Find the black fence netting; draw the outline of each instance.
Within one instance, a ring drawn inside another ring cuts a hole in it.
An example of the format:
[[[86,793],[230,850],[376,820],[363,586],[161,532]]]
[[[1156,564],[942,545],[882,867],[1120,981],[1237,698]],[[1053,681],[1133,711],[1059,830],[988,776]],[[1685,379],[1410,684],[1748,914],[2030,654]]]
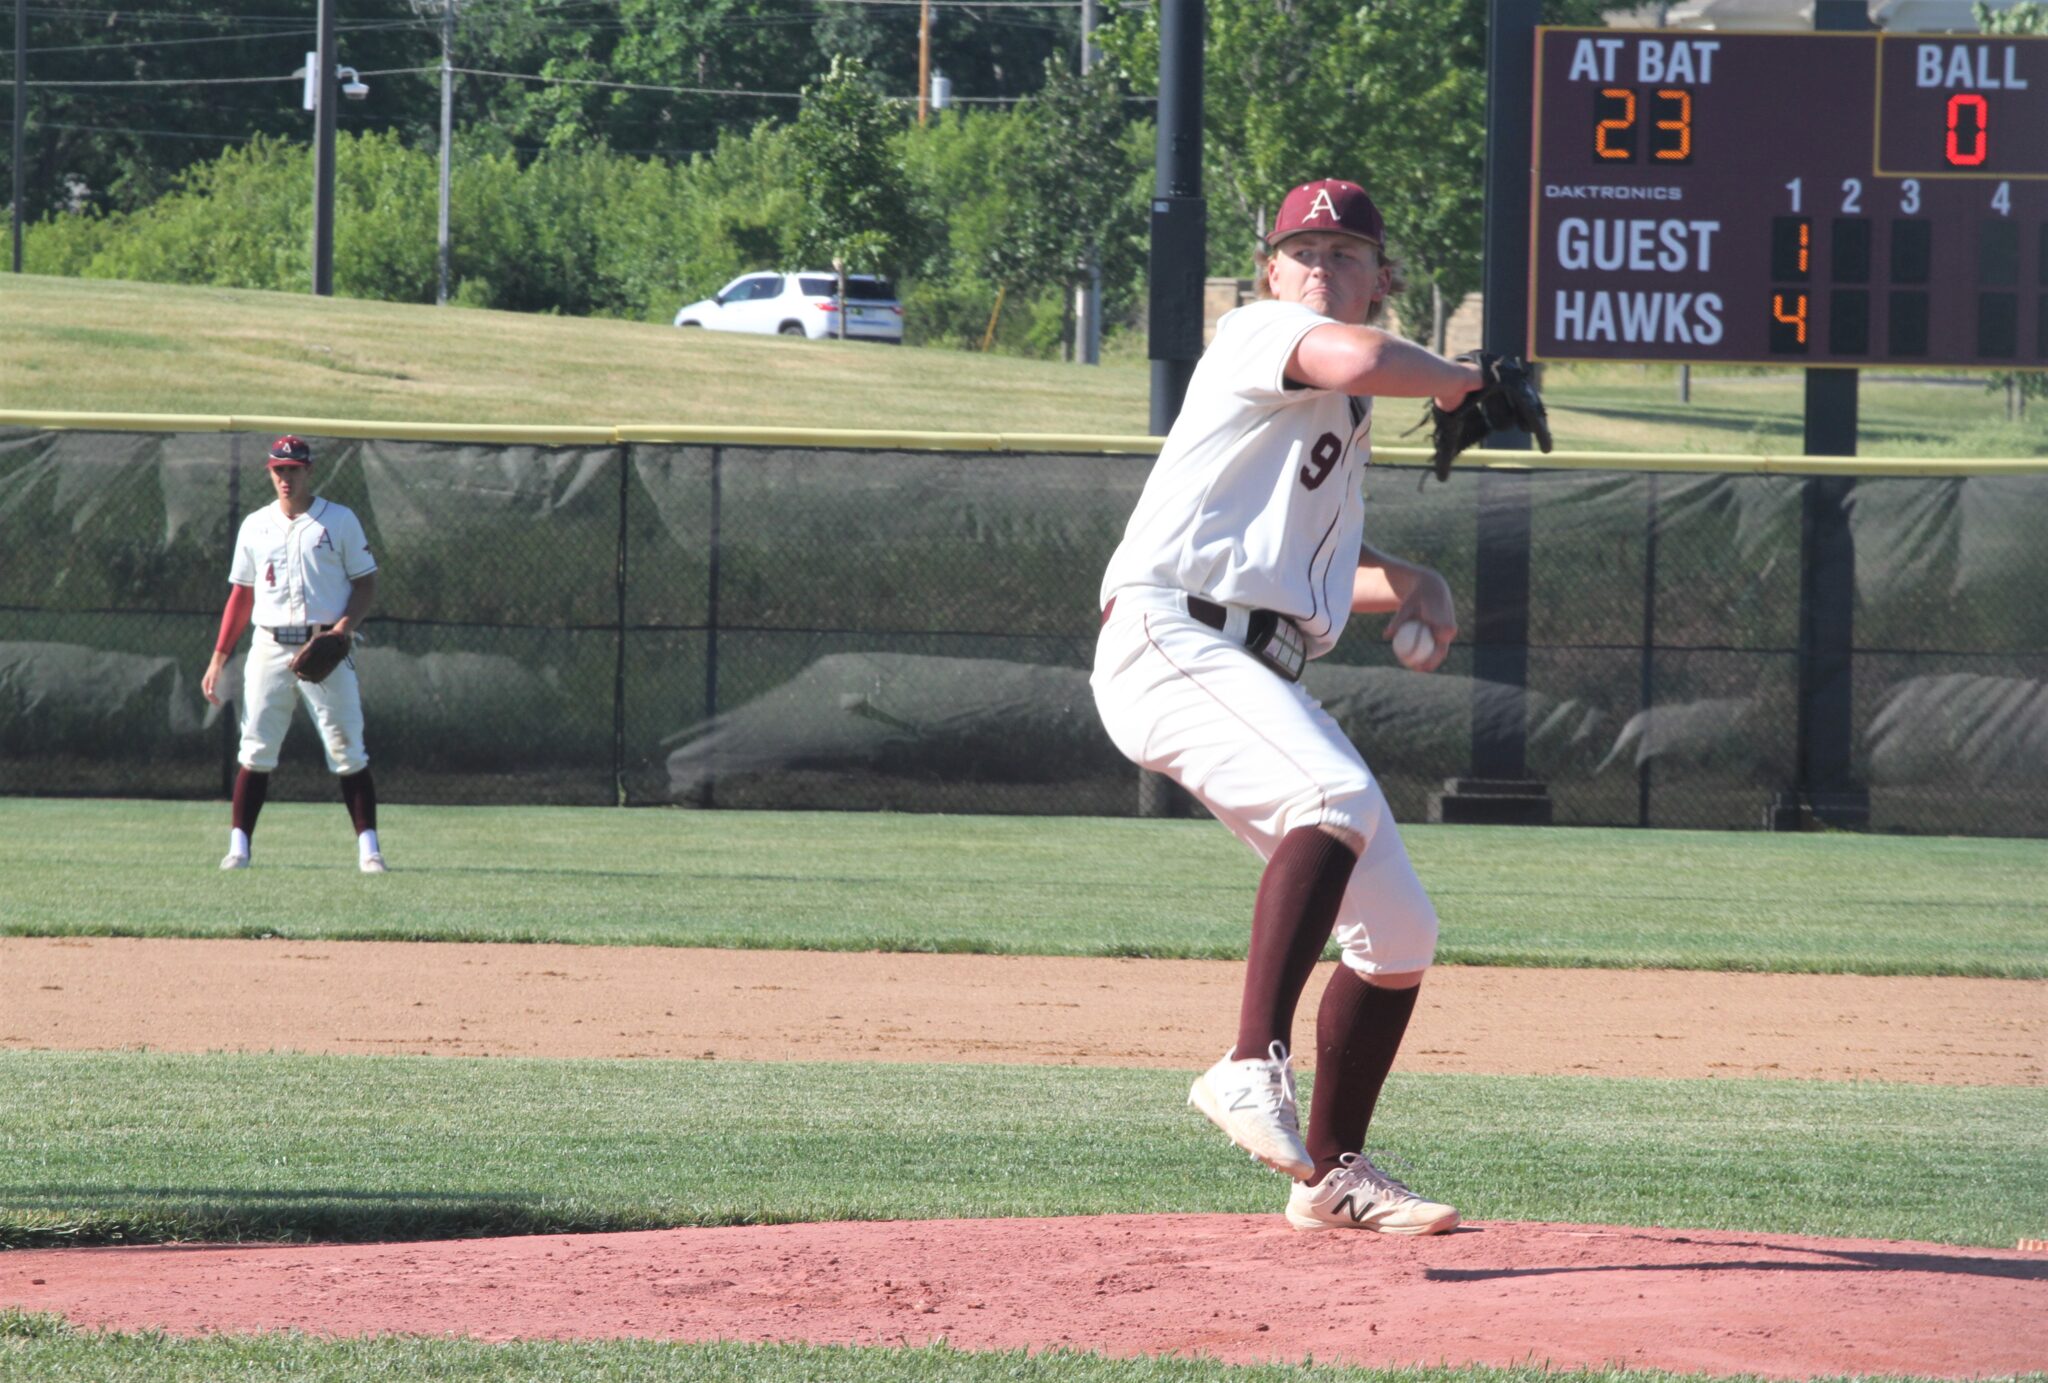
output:
[[[318,490],[359,513],[381,567],[378,602],[356,654],[380,795],[393,801],[1129,814],[1156,800],[1102,733],[1087,685],[1099,577],[1152,462],[1148,456],[841,451],[663,444],[556,447],[316,439]],[[1368,538],[1440,568],[1466,603],[1476,579],[1482,489],[1519,486],[1530,518],[1526,688],[1474,680],[1471,637],[1431,676],[1399,669],[1367,616],[1305,679],[1360,746],[1402,817],[1420,819],[1445,779],[1471,772],[1475,736],[1510,722],[1525,733],[1527,775],[1546,784],[1560,823],[1750,828],[1800,776],[1802,477],[1559,470],[1421,484],[1412,469],[1378,469],[1368,479]],[[242,516],[272,499],[257,436],[0,430],[0,792],[217,797],[232,776],[234,708],[208,706],[198,688],[220,618],[233,536]],[[2048,475],[1856,480],[1847,505],[1854,557],[1850,771],[1877,830],[2048,835],[2048,543]],[[333,793],[304,721],[289,739],[271,794],[305,799]]]

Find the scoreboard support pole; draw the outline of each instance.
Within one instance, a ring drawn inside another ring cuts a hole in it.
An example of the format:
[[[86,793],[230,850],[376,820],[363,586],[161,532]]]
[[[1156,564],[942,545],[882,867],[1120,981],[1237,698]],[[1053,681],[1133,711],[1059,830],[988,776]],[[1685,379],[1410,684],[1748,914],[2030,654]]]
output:
[[[1479,472],[1473,631],[1473,736],[1470,776],[1451,778],[1428,802],[1432,822],[1548,825],[1554,807],[1546,785],[1526,774],[1527,684],[1531,518],[1528,476],[1491,470]],[[1489,21],[1482,339],[1486,351],[1526,356],[1535,38],[1541,0],[1491,0]],[[1483,444],[1487,449],[1528,451],[1531,439],[1522,432],[1493,433]]]
[[[1182,406],[1193,371],[1203,351],[1206,256],[1206,206],[1202,181],[1205,0],[1160,0],[1159,89],[1148,268],[1148,353],[1151,362],[1150,433],[1167,435]],[[1185,816],[1194,812],[1193,798],[1162,774],[1139,770],[1137,809],[1141,817]]]
[[[1203,293],[1206,270],[1206,206],[1202,183],[1205,0],[1163,0],[1160,7],[1159,90],[1148,269],[1148,352],[1151,362],[1150,431],[1165,436],[1179,412],[1191,377],[1203,350]]]
[[[1855,555],[1849,515],[1854,479],[1810,475],[1803,483],[1801,498],[1801,575],[1797,646],[1795,784],[1775,795],[1765,811],[1765,825],[1772,830],[1810,829],[1817,825],[1861,829],[1870,824],[1869,790],[1853,781],[1853,652]],[[1811,369],[1805,375],[1804,451],[1811,456],[1853,456],[1857,453],[1859,376],[1855,369]],[[1816,0],[1815,31],[1860,31],[1868,27],[1866,0]]]

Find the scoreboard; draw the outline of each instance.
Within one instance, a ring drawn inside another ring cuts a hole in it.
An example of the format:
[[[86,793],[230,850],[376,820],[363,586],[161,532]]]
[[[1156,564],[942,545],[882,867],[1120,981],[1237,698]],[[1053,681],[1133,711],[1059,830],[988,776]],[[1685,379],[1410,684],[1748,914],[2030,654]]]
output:
[[[2009,369],[2048,368],[2048,38],[1911,34],[1597,30],[1547,27],[1537,30],[1529,352],[1534,359],[1720,362],[1820,366],[1929,365]]]

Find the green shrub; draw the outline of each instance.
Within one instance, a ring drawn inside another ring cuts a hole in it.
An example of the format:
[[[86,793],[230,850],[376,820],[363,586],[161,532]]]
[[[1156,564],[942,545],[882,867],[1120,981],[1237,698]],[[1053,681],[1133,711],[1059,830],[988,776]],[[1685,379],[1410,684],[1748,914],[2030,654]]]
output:
[[[708,296],[743,271],[825,267],[796,260],[807,213],[788,127],[768,121],[747,131],[722,133],[715,150],[680,165],[622,155],[597,146],[552,148],[527,161],[481,136],[459,135],[451,174],[451,300],[461,306],[668,321],[681,303]],[[24,257],[31,272],[56,275],[302,292],[310,279],[312,158],[304,144],[261,137],[186,171],[175,191],[133,214],[57,214],[28,227]],[[908,340],[979,350],[1024,212],[1014,171],[1031,149],[1027,123],[995,112],[950,113],[891,137],[889,148],[917,207],[895,267],[905,295]],[[406,302],[433,302],[437,280],[438,163],[434,150],[408,147],[395,133],[366,133],[337,139],[334,270],[338,295]],[[1065,335],[1065,291],[1025,275],[1007,284],[992,350],[1010,354],[1057,356]],[[1133,290],[1109,282],[1112,313],[1125,307]]]

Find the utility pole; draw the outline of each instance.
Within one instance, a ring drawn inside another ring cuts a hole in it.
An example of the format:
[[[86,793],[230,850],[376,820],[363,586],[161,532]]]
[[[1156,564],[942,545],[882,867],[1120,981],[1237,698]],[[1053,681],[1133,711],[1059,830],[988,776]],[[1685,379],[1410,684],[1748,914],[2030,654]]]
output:
[[[335,187],[336,99],[337,87],[333,0],[317,0],[317,48],[308,84],[314,99],[315,127],[315,154],[312,265],[312,292],[319,296],[333,296],[333,216]]]
[[[918,123],[921,128],[927,124],[929,105],[930,73],[930,46],[931,12],[930,0],[920,0],[918,98]]]
[[[1101,275],[1098,246],[1091,245],[1087,251],[1083,279],[1076,289],[1075,309],[1076,363],[1098,365],[1100,357],[1101,322],[1100,309]],[[1080,72],[1085,80],[1100,57],[1092,41],[1092,33],[1095,26],[1095,0],[1081,0],[1080,23]]]
[[[452,42],[457,0],[443,0],[443,20],[441,32],[441,86],[437,261],[437,305],[447,305],[450,285],[450,202],[452,111]]]
[[[13,97],[11,229],[12,233],[12,271],[18,274],[23,271],[23,214],[26,104],[26,69],[27,21],[26,0],[15,0],[14,19],[14,74]]]

